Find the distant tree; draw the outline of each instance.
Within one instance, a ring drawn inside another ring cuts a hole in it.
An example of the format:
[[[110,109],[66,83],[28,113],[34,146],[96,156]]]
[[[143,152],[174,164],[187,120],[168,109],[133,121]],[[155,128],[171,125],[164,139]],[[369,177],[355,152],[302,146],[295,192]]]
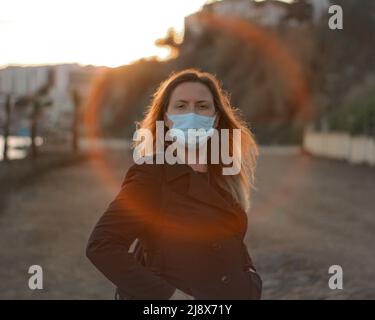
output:
[[[315,85],[314,89],[317,97],[317,103],[319,116],[317,123],[318,128],[328,125],[328,115],[336,109],[341,107],[346,94],[355,84],[360,83],[370,74],[375,72],[375,47],[373,44],[373,30],[375,30],[375,1],[371,0],[362,0],[360,4],[358,2],[350,0],[335,0],[330,3],[342,6],[344,14],[344,30],[330,30],[327,25],[327,22],[330,17],[328,13],[322,16],[319,23],[314,29],[314,38],[316,42],[316,52],[314,65],[315,73]]]
[[[174,58],[178,56],[179,47],[181,43],[181,38],[173,27],[169,28],[168,28],[166,36],[163,38],[158,39],[155,41],[155,45],[161,47],[165,47],[169,48],[171,52],[170,54],[170,58]]]
[[[30,134],[31,142],[30,151],[31,149],[31,155],[32,159],[36,159],[37,155],[36,137],[38,129],[38,120],[45,107],[49,106],[53,103],[48,96],[49,91],[54,84],[55,78],[54,71],[51,67],[48,72],[47,82],[43,85],[32,95],[31,100],[32,105],[31,122]]]

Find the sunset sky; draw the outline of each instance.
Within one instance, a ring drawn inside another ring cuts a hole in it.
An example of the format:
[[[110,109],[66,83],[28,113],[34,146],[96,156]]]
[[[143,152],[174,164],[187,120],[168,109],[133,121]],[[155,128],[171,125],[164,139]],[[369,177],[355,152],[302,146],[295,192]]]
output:
[[[0,15],[0,67],[9,64],[47,64],[77,62],[83,64],[105,65],[112,67],[129,63],[142,57],[157,56],[164,59],[169,53],[166,48],[159,48],[154,45],[155,39],[162,37],[166,34],[168,27],[173,27],[180,33],[183,29],[184,17],[200,9],[207,0],[160,0],[156,1],[148,0],[46,0],[2,0]]]

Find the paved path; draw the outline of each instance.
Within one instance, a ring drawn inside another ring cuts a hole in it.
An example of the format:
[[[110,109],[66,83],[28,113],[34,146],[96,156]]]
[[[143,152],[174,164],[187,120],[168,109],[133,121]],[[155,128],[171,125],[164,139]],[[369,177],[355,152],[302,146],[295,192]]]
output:
[[[375,196],[375,170],[367,167],[354,166],[334,161],[313,159],[299,154],[295,152],[263,152],[259,160],[257,178],[258,189],[254,194],[254,201],[249,218],[249,231],[246,238],[249,250],[264,280],[264,299],[280,299],[307,298],[316,299],[375,298],[375,257],[374,253],[375,233]],[[113,196],[128,167],[130,158],[122,150],[111,152],[110,165],[114,180],[111,188],[108,184],[109,176],[104,184],[100,162],[81,162],[72,166],[60,168],[42,176],[37,183],[27,185],[9,196],[6,206],[0,214],[0,257],[0,298],[74,299],[91,299],[96,298],[113,299],[113,286],[96,271],[85,257],[85,246],[89,232]],[[44,272],[44,290],[32,291],[27,288],[28,267],[34,264],[42,265]],[[328,266],[340,264],[344,271],[344,290],[334,292],[328,288]]]

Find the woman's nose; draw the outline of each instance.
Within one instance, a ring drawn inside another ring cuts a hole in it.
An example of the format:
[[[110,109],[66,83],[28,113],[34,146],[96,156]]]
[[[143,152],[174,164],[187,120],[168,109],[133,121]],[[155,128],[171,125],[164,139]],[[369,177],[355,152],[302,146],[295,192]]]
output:
[[[189,112],[195,112],[195,106],[194,102],[190,102],[188,105],[187,110],[187,112],[191,113]]]

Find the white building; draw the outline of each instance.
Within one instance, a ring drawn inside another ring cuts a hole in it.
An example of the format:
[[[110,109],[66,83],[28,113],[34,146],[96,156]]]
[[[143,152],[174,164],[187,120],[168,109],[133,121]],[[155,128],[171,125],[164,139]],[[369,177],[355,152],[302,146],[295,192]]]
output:
[[[75,88],[83,98],[87,95],[89,88],[91,77],[104,68],[89,66],[82,66],[78,64],[61,64],[63,65],[41,66],[10,66],[0,70],[0,93],[2,104],[4,104],[6,94],[11,94],[13,99],[17,99],[24,96],[28,96],[33,94],[48,81],[48,70],[52,69],[54,73],[54,84],[49,93],[49,97],[52,101],[52,105],[46,108],[42,119],[43,127],[50,130],[67,130],[70,128],[74,107],[71,95],[71,89]],[[13,116],[12,127],[15,131],[22,128],[27,123],[28,111],[23,112],[18,112]],[[4,117],[1,112],[0,117]]]

